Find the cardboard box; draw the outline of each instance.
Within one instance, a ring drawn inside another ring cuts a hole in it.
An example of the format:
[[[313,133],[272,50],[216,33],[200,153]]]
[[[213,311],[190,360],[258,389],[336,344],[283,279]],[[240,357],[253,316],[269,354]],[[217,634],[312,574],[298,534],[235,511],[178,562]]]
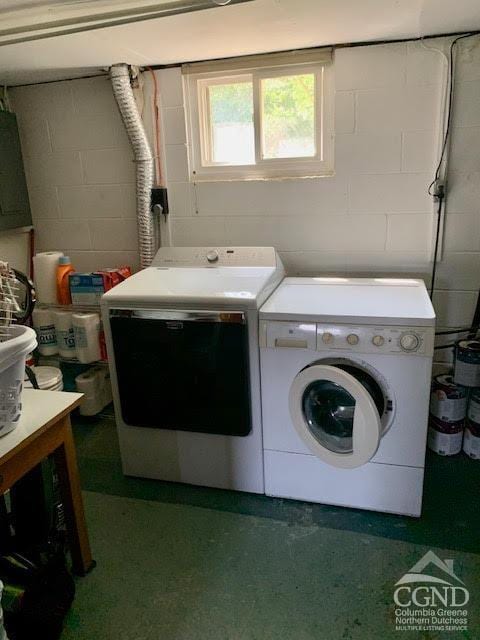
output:
[[[69,275],[69,282],[72,304],[83,305],[98,305],[103,294],[124,280],[131,275],[131,268],[128,266],[123,266],[118,268],[102,270],[91,273],[73,273]]]
[[[104,286],[104,281],[102,275],[93,273],[87,274],[77,273],[69,274],[69,282],[72,304],[85,305],[96,305],[100,303],[100,299],[105,291]]]

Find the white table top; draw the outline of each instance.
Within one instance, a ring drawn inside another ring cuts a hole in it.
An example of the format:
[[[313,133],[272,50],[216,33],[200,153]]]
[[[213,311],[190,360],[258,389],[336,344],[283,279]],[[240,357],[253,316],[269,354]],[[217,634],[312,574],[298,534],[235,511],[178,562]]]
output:
[[[24,389],[22,393],[22,399],[23,409],[18,426],[12,431],[0,438],[0,460],[24,441],[44,426],[54,422],[63,415],[65,415],[78,405],[78,401],[82,398],[82,394],[76,393],[53,391],[47,391],[31,389]]]

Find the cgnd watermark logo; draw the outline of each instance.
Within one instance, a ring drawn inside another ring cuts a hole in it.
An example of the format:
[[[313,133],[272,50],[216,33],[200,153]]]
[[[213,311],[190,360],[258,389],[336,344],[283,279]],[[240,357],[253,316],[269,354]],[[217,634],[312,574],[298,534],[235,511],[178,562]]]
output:
[[[395,605],[395,630],[418,631],[432,630],[439,631],[464,631],[468,629],[468,611],[466,607],[470,599],[470,595],[462,580],[455,573],[452,559],[441,560],[433,551],[428,551],[412,568],[396,582],[393,598]],[[434,571],[442,576],[435,575]],[[430,572],[425,572],[428,567]]]

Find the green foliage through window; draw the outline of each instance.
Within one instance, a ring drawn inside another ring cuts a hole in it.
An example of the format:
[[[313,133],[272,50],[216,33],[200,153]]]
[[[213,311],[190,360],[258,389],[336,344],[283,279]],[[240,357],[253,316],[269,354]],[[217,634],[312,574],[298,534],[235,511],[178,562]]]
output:
[[[264,159],[312,157],[316,156],[316,140],[315,131],[316,119],[315,112],[316,78],[314,72],[259,78],[261,130],[262,147],[260,152]],[[240,77],[224,78],[221,83],[208,83],[206,90],[210,125],[211,157],[214,162],[228,164],[255,164],[254,104],[253,93],[254,82],[258,81],[248,73]]]
[[[315,81],[314,74],[296,75],[262,79],[262,108],[264,143],[264,156],[268,158],[281,157],[308,156],[314,155],[315,125]]]
[[[210,111],[211,122],[214,124],[237,123],[249,123],[253,121],[253,86],[251,82],[236,82],[238,83],[210,85],[209,89]]]

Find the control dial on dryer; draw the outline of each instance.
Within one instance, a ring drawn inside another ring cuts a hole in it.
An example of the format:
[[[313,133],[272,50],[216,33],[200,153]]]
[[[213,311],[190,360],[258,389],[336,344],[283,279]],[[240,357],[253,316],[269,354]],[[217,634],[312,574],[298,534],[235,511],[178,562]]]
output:
[[[379,347],[383,346],[383,345],[385,341],[384,337],[381,335],[376,335],[372,338],[372,342],[375,346]]]
[[[328,344],[332,342],[334,338],[333,334],[329,332],[324,332],[322,336],[322,341],[324,344]]]
[[[354,333],[347,335],[346,339],[349,345],[357,345],[359,341],[359,336],[356,334],[352,334]]]
[[[400,338],[400,344],[401,348],[405,351],[413,351],[417,350],[420,344],[420,341],[418,336],[412,333],[405,333]]]
[[[206,255],[207,260],[211,263],[217,262],[219,258],[219,255],[217,251],[215,250],[210,250]]]

